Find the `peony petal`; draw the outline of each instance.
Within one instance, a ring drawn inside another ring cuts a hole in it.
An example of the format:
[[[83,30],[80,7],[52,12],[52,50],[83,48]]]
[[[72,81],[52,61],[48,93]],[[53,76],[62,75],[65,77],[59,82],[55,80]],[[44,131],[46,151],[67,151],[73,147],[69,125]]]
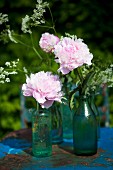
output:
[[[60,67],[58,70],[59,73],[61,70],[62,74],[64,74],[64,75],[69,73],[71,71],[69,69],[64,67]]]
[[[54,101],[52,100],[48,100],[42,104],[41,105],[42,108],[47,108],[47,109],[52,106],[52,105]]]
[[[39,93],[35,91],[33,93],[33,97],[40,103],[44,103],[46,100],[44,96],[43,96]]]
[[[22,86],[23,95],[26,96],[32,96],[33,94],[33,89],[27,88],[27,86],[28,85],[24,84]]]

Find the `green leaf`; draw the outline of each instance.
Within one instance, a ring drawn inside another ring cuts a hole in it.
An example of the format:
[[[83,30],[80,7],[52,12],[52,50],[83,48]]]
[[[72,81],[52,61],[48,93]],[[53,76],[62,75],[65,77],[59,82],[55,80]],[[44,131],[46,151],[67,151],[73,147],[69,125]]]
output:
[[[83,95],[88,85],[95,74],[95,73],[96,72],[93,71],[89,72],[83,82],[82,87],[82,92],[81,92]]]
[[[78,91],[79,91],[80,87],[78,85],[78,87],[71,91],[69,95],[69,106],[71,110],[74,108],[74,101],[73,103],[75,93]]]

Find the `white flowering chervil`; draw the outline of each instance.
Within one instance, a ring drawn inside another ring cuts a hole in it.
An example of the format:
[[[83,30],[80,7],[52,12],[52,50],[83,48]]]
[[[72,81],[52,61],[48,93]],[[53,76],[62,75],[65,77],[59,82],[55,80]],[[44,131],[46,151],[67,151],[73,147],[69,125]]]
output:
[[[12,61],[8,62],[10,61],[5,62],[5,68],[1,67],[0,68],[0,83],[2,83],[2,84],[6,82],[7,83],[11,82],[10,81],[10,78],[7,76],[14,75],[18,74],[18,69],[17,69],[19,61],[19,59],[18,59],[14,61]]]
[[[4,23],[8,22],[8,16],[9,15],[5,14],[0,13],[0,25]]]
[[[30,33],[31,34],[32,33],[29,27],[29,24],[28,24],[30,20],[30,18],[27,14],[23,19],[22,17],[22,28],[21,28],[24,33]]]
[[[10,79],[8,78],[7,77],[5,81],[7,82],[10,82]]]

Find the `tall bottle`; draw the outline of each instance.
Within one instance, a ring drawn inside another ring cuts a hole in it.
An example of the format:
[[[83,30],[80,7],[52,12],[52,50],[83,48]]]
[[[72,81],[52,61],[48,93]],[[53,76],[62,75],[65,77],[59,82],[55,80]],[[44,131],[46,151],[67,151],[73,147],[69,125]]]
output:
[[[89,100],[88,98],[84,96],[80,96],[80,102],[77,110],[75,114],[74,113],[73,122],[73,139],[74,153],[77,155],[91,155],[96,154],[97,150],[97,122],[96,117],[94,113],[90,107],[89,104]]]
[[[98,109],[95,104],[94,95],[94,94],[90,96],[89,101],[89,105],[90,103],[91,108],[95,114],[97,122],[97,136],[99,140],[100,136],[100,115]]]

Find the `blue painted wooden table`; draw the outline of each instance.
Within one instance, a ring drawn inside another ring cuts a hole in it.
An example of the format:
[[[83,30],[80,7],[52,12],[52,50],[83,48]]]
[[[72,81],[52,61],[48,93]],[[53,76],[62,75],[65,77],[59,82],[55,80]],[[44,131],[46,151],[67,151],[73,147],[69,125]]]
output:
[[[73,154],[73,150],[72,143],[67,143],[65,142],[59,145],[53,145],[53,149],[52,156],[44,158],[37,158],[32,155],[31,140],[31,129],[24,129],[17,131],[12,132],[8,134],[5,138],[1,140],[0,145],[0,170],[49,170],[47,169],[54,170],[99,170],[113,170],[113,128],[101,128],[101,137],[98,143],[98,153],[92,156],[77,156]]]

